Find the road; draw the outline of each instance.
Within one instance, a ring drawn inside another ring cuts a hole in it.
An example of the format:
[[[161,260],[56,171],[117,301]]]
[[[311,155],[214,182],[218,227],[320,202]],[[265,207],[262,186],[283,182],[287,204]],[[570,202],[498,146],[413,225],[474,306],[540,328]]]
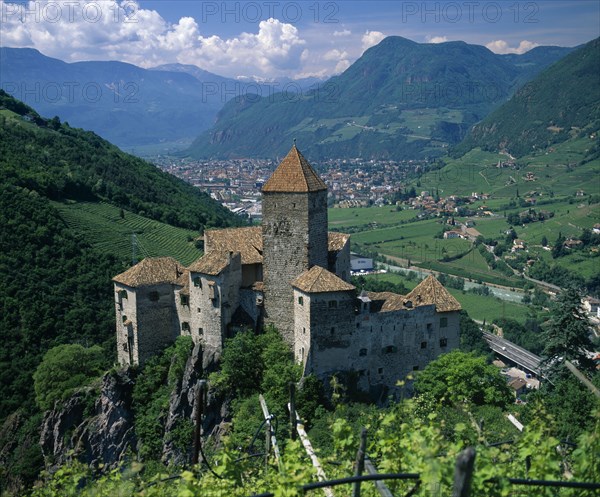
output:
[[[542,358],[518,346],[512,342],[492,334],[483,331],[484,338],[492,350],[496,353],[504,357],[526,370],[537,375],[540,375],[540,363]]]

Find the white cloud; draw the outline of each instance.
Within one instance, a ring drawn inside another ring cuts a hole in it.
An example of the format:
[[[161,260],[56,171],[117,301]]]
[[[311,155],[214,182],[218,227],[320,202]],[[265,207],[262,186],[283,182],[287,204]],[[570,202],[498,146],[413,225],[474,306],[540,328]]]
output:
[[[324,54],[323,57],[324,60],[332,61],[333,60],[337,61],[348,57],[348,53],[344,51],[341,51],[337,49],[332,49]]]
[[[3,46],[36,48],[46,55],[69,61],[86,60],[119,60],[146,67],[175,62],[197,65],[205,69],[229,76],[244,74],[261,74],[265,76],[284,75],[301,69],[302,60],[307,57],[306,43],[293,25],[273,19],[260,22],[256,33],[241,33],[230,38],[215,36],[203,36],[195,19],[191,17],[181,17],[177,23],[169,23],[155,10],[143,9],[135,1],[123,0],[119,5],[113,2],[81,0],[77,2],[62,0],[32,0],[26,5],[0,1]]]
[[[344,29],[340,31],[334,31],[333,34],[334,37],[346,37],[351,35],[351,31],[347,29]]]
[[[517,47],[510,47],[507,41],[501,40],[495,40],[485,45],[488,49],[497,54],[522,54],[540,45],[539,44],[525,40],[521,41]]]
[[[448,38],[445,36],[426,36],[426,42],[434,44],[443,43],[448,41]]]
[[[376,31],[366,31],[361,40],[362,41],[362,45],[363,51],[377,44],[383,40],[385,36],[382,32]]]

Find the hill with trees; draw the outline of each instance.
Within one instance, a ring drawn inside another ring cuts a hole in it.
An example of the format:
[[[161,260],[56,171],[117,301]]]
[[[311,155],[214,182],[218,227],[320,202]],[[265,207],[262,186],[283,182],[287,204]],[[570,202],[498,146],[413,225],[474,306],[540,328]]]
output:
[[[24,474],[41,463],[38,440],[40,413],[34,402],[33,374],[48,350],[60,344],[101,345],[103,354],[96,362],[105,368],[114,361],[114,301],[111,278],[126,268],[129,261],[117,256],[108,248],[99,251],[85,236],[91,218],[78,227],[67,223],[56,206],[66,202],[72,209],[83,199],[88,206],[99,202],[137,215],[141,219],[169,222],[195,233],[212,226],[232,226],[241,223],[238,218],[196,189],[137,158],[128,155],[96,135],[61,123],[58,118],[46,119],[29,107],[0,91],[0,335],[3,345],[0,351],[0,419],[4,424],[0,433],[4,446],[30,447],[30,451],[12,450],[2,454],[2,461],[13,458],[11,466]],[[20,419],[16,427],[11,422]]]
[[[584,136],[596,136],[600,128],[600,86],[597,81],[600,70],[600,37],[579,48],[539,74],[531,81],[518,90],[510,100],[473,127],[468,136],[454,151],[454,155],[461,155],[476,147],[489,151],[506,151],[518,158],[538,151],[542,151],[561,143]],[[588,160],[599,157],[600,151],[597,144],[588,150]]]

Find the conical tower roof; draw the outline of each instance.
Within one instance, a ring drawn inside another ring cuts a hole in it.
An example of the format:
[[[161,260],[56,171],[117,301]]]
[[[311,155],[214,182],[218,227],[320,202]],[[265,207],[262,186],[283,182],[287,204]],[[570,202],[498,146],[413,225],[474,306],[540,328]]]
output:
[[[298,150],[295,144],[262,188],[262,192],[280,192],[303,193],[326,190],[327,186],[314,170],[306,159]]]

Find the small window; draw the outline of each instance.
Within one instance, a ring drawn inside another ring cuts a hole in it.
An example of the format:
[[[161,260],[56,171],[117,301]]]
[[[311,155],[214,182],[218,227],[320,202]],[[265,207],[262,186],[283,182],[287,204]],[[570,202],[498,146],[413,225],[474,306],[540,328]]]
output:
[[[365,348],[361,348],[359,352],[359,356],[366,356],[367,354],[367,349]]]
[[[299,296],[298,299],[298,304],[302,306],[304,305],[304,303],[303,296]]]
[[[361,325],[360,326],[360,322],[357,322],[356,325],[357,329],[359,329]]]
[[[304,326],[303,328],[303,334],[307,333],[306,332],[306,328]]]
[[[412,367],[413,371],[417,371],[419,370],[419,366],[417,365],[416,365]]]
[[[182,322],[181,325],[181,329],[184,331],[190,331],[190,326],[188,322]]]
[[[124,324],[127,320],[127,317],[128,316],[124,315],[122,317],[122,321]]]
[[[186,306],[190,305],[189,304],[189,296],[187,295],[180,294],[180,299],[181,305]]]
[[[155,302],[159,300],[159,293],[156,291],[151,291],[148,295],[149,300],[153,302]]]
[[[335,333],[335,327],[331,327],[330,331],[330,335],[334,335]]]
[[[427,347],[427,343],[428,342],[425,341],[421,342],[421,346],[420,344],[421,349],[426,349]]]
[[[448,319],[447,317],[443,317],[441,318],[440,319],[440,328],[443,328],[448,326]]]
[[[197,287],[202,288],[202,282],[200,277],[198,276],[193,279],[194,286]]]
[[[304,361],[304,357],[305,351],[304,347],[301,347],[300,353],[301,351],[301,356],[300,358],[302,363]]]
[[[331,308],[337,308],[337,306],[338,302],[336,300],[332,300],[328,302],[328,307]]]
[[[439,345],[440,343],[440,347],[447,347],[447,338],[440,338]]]
[[[427,323],[427,331],[432,331],[433,328],[432,323]]]
[[[122,299],[128,299],[128,294],[126,290],[120,290],[118,293],[119,297]]]
[[[394,345],[390,345],[383,348],[383,352],[386,354],[394,353],[397,351],[397,347],[394,346]]]
[[[200,313],[201,313],[201,308],[199,307],[197,307],[197,312]]]
[[[201,327],[199,328],[198,329],[198,334],[199,336],[203,336],[203,328]]]
[[[379,368],[378,369],[378,374],[382,376],[383,376],[384,369],[381,367]]]

